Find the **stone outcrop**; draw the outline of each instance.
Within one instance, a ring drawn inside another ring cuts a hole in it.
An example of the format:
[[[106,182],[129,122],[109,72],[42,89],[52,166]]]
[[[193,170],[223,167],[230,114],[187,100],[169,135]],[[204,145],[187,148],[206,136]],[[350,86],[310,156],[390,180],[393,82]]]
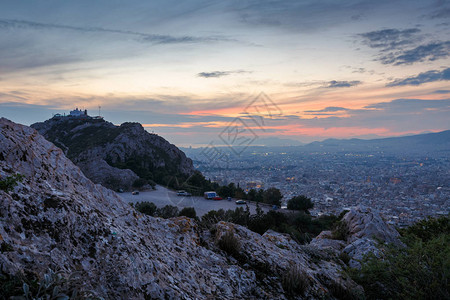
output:
[[[339,240],[333,239],[333,233],[330,231],[323,232],[318,236],[312,240],[311,245],[324,249],[331,249],[337,252],[341,252],[346,253],[350,258],[349,267],[360,268],[360,261],[369,253],[373,253],[378,256],[379,250],[376,244],[381,243],[392,243],[396,245],[401,245],[399,233],[385,222],[378,211],[364,206],[358,206],[353,208],[344,215],[341,221],[342,225],[340,229],[345,231],[344,236],[344,240]]]
[[[80,167],[84,174],[90,179],[95,182],[112,189],[122,188],[129,190],[138,177],[150,178],[161,184],[162,177],[168,175],[182,174],[189,177],[194,171],[192,162],[183,152],[160,136],[148,132],[138,123],[124,123],[118,127],[101,119],[87,118],[81,118],[59,117],[31,125],[35,129],[48,140],[63,150],[67,157]]]
[[[25,177],[12,191],[0,190],[0,275],[12,275],[26,271],[25,275],[40,278],[49,268],[68,274],[76,273],[74,285],[82,292],[90,291],[89,295],[113,299],[277,299],[293,298],[298,299],[337,298],[336,291],[362,292],[360,288],[351,280],[343,278],[341,263],[333,253],[308,246],[300,246],[286,236],[270,231],[262,236],[238,225],[222,222],[216,225],[216,233],[200,230],[193,219],[181,217],[168,220],[146,216],[137,212],[112,191],[91,182],[61,151],[31,128],[0,119],[0,175],[2,180],[18,172]],[[300,294],[287,293],[286,274],[292,274],[292,265],[300,272],[307,282]],[[226,232],[232,232],[240,244],[238,255],[232,256],[218,247],[218,242]]]

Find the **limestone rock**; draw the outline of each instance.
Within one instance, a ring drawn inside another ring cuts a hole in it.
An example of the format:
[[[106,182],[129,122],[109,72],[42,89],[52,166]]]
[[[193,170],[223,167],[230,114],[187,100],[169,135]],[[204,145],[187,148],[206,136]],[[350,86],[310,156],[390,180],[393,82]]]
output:
[[[93,296],[112,299],[284,299],[288,297],[298,299],[335,298],[332,287],[337,286],[357,292],[361,290],[353,281],[341,277],[342,268],[333,255],[322,250],[296,244],[287,236],[270,231],[262,236],[238,225],[222,222],[217,225],[217,235],[205,235],[191,218],[181,217],[168,220],[146,216],[137,212],[112,191],[90,181],[60,150],[30,127],[19,125],[2,118],[0,122],[0,179],[19,173],[25,177],[12,191],[0,191],[0,233],[2,248],[10,250],[0,252],[0,273],[12,275],[27,270],[27,276],[42,277],[49,268],[68,274],[78,274],[76,285],[83,291],[91,291]],[[309,283],[303,295],[288,295],[282,285],[283,277],[294,264],[304,273]],[[240,242],[242,251],[238,258],[232,257],[217,247],[217,238],[227,230],[233,230]]]
[[[189,176],[194,172],[193,163],[181,150],[158,135],[149,133],[138,123],[124,123],[118,126],[100,119],[86,118],[87,119],[63,117],[61,118],[53,118],[44,122],[36,123],[31,126],[47,139],[62,149],[69,159],[78,165],[87,177],[93,181],[112,189],[122,188],[129,189],[138,176],[146,176],[151,173],[154,181],[161,183],[161,176],[180,173]]]
[[[323,249],[333,249],[336,251],[345,253],[350,257],[349,266],[357,269],[361,266],[360,262],[368,253],[379,254],[377,246],[378,242],[385,243],[392,243],[396,245],[401,245],[399,233],[385,222],[378,211],[364,206],[358,206],[353,208],[343,216],[342,221],[345,225],[347,230],[347,236],[345,241],[337,240],[332,239],[332,233],[328,231],[323,232],[311,241],[310,245]]]

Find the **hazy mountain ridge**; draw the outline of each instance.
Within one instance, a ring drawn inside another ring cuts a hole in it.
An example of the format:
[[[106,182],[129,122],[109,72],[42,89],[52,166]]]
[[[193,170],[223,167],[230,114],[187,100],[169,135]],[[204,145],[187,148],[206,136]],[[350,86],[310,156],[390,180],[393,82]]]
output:
[[[435,155],[441,156],[450,154],[450,130],[440,132],[396,137],[369,139],[335,139],[333,138],[301,145],[291,145],[287,146],[279,145],[270,145],[262,146],[253,144],[247,147],[233,147],[237,152],[242,153],[245,151],[248,153],[254,152],[258,153],[270,151],[285,152],[309,152],[313,151],[330,152],[384,152],[390,154]],[[204,148],[182,148],[190,157],[202,159],[202,153]],[[231,151],[229,146],[214,146],[226,153]],[[257,139],[254,144],[258,144]]]
[[[192,162],[181,150],[158,135],[149,133],[138,123],[124,123],[118,126],[104,120],[73,118],[53,118],[44,122],[34,124],[30,126],[40,132],[45,138],[61,148],[72,161],[79,166],[88,178],[107,187],[115,189],[120,188],[129,189],[139,177],[160,183],[163,177],[180,174],[188,176],[194,172]]]
[[[367,140],[359,139],[329,139],[319,142],[313,142],[303,146],[304,150],[342,151],[376,151],[399,152],[419,154],[438,153],[450,151],[450,130],[440,132],[406,136],[400,137],[393,137]]]

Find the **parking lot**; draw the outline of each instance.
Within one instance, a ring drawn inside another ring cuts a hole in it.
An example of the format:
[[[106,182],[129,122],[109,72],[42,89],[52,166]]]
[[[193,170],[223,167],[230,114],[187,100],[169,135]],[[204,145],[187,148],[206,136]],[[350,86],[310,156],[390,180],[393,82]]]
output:
[[[236,198],[231,201],[226,200],[228,199],[218,200],[207,200],[202,197],[193,196],[189,197],[183,196],[177,196],[177,193],[161,186],[156,186],[156,190],[141,191],[138,195],[134,195],[130,192],[120,193],[117,194],[129,203],[144,202],[144,201],[153,202],[158,207],[163,207],[166,205],[170,205],[177,206],[180,210],[185,207],[194,207],[198,216],[202,216],[211,210],[217,210],[222,209],[226,210],[230,209],[234,210],[237,207],[241,207],[246,208],[246,205],[237,205],[235,202]],[[256,213],[256,205],[252,203],[248,203],[248,205],[252,214]],[[261,205],[261,207],[264,211],[268,211],[270,207]]]

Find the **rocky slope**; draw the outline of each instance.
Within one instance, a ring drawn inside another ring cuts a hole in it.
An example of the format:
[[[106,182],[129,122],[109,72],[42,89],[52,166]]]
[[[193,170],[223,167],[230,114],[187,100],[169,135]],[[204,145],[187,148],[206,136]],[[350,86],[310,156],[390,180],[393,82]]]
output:
[[[238,225],[222,222],[217,224],[215,232],[201,231],[193,220],[183,217],[168,220],[141,215],[110,190],[91,182],[61,151],[31,128],[0,119],[0,175],[2,180],[16,173],[22,174],[24,178],[12,191],[0,190],[0,278],[22,273],[28,278],[41,278],[50,269],[66,274],[78,274],[69,280],[72,289],[78,288],[80,295],[100,296],[109,299],[281,299],[290,298],[306,299],[327,298],[331,299],[345,295],[360,295],[361,288],[341,274],[343,264],[331,251],[323,250],[310,246],[300,246],[285,236],[270,231],[262,236]],[[227,233],[238,241],[237,251],[229,255],[218,246]]]
[[[323,249],[331,249],[338,253],[346,253],[350,259],[348,263],[350,267],[356,268],[360,268],[360,262],[367,253],[373,253],[378,256],[377,243],[391,243],[397,245],[401,245],[399,233],[393,228],[388,225],[381,217],[378,211],[364,206],[358,206],[353,208],[343,216],[339,228],[334,232],[329,231],[325,231],[312,240],[310,244]],[[337,231],[339,231],[338,235],[340,239],[335,239]]]
[[[85,119],[64,117],[50,119],[40,123],[36,123],[31,126],[47,139],[62,149],[65,153],[84,173],[88,178],[109,188],[115,189],[119,188],[130,189],[132,185],[139,177],[155,181],[164,184],[164,177],[173,175],[188,176],[194,172],[192,161],[179,149],[158,135],[149,133],[138,123],[125,123],[120,126],[101,120],[90,118]]]

